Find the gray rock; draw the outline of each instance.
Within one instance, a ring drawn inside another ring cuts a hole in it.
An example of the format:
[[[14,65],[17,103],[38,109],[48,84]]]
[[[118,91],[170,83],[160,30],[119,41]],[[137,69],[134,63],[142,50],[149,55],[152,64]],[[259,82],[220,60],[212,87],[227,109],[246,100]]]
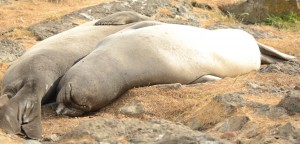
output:
[[[222,140],[208,136],[198,131],[194,131],[187,127],[179,123],[176,123],[164,120],[158,120],[142,121],[135,119],[128,119],[122,120],[108,119],[100,118],[83,124],[75,129],[71,132],[65,134],[59,142],[63,143],[67,143],[74,142],[79,143],[84,141],[90,143],[150,143],[148,144],[155,143],[212,143],[210,144],[219,143],[225,143]]]
[[[39,141],[35,140],[26,140],[25,139],[24,144],[41,144]]]
[[[246,82],[245,85],[251,87],[253,89],[259,89],[261,86],[261,84],[259,84],[252,82]]]
[[[199,26],[198,17],[192,11],[192,7],[188,0],[180,1],[179,5],[172,5],[173,0],[124,0],[120,1],[115,1],[107,3],[103,3],[98,5],[89,7],[73,12],[55,20],[46,20],[40,23],[30,26],[29,29],[36,36],[37,40],[43,40],[49,37],[79,25],[75,23],[74,24],[73,19],[80,19],[84,20],[99,19],[105,16],[116,12],[123,11],[134,11],[148,16],[152,16],[155,20],[159,20],[170,23],[187,24],[197,26]],[[170,14],[164,14],[159,12],[159,9],[164,9],[170,12]],[[184,20],[180,19],[182,16]]]
[[[297,4],[296,0],[240,0],[238,3],[220,8],[221,10],[227,14],[233,15],[235,16],[242,21],[248,23],[254,23],[262,21],[266,19],[270,15],[277,15],[286,14],[292,12],[294,12],[300,14],[300,10],[297,6]]]
[[[5,38],[0,41],[0,62],[11,62],[15,60],[25,52],[25,51],[21,45],[19,43],[12,40],[8,39]]]
[[[294,90],[300,90],[300,86],[296,86],[295,85]]]
[[[47,20],[40,23],[33,25],[28,28],[28,30],[32,32],[38,41],[44,40],[45,39],[49,37],[64,31],[72,28],[76,26],[76,25],[70,22],[65,22],[68,20]]]
[[[254,113],[260,115],[268,117],[270,119],[277,119],[282,116],[286,116],[287,114],[287,110],[285,110],[285,109],[281,107],[277,107],[268,105],[265,105],[261,107],[257,107],[256,106],[255,111]]]
[[[289,94],[282,99],[277,106],[280,107],[282,107],[287,110],[289,114],[299,113],[300,111],[300,90],[293,90],[289,92]]]
[[[279,137],[278,138],[284,139],[288,140],[293,143],[300,143],[300,130],[299,128],[295,128],[291,123],[286,123],[286,124],[280,127],[275,131],[275,135]]]
[[[300,59],[296,58],[298,59],[294,59],[289,61],[280,62],[273,64],[271,64],[267,66],[260,69],[259,72],[265,73],[268,72],[279,72],[291,75],[296,75],[294,76],[300,75]]]
[[[120,113],[127,115],[139,115],[143,113],[144,113],[144,108],[140,102],[137,101],[133,103],[128,106],[125,106],[120,109]]]
[[[246,116],[235,116],[231,117],[225,120],[222,125],[218,130],[220,132],[235,131],[241,130],[244,125],[249,121],[249,118]]]
[[[47,135],[43,137],[43,142],[55,142],[59,140],[61,138],[56,134],[50,134],[52,135]]]
[[[229,94],[219,95],[214,97],[213,100],[217,100],[215,101],[219,102],[225,106],[228,112],[232,111],[234,107],[240,107],[245,106],[248,102],[244,99],[242,95],[234,93],[233,94]]]

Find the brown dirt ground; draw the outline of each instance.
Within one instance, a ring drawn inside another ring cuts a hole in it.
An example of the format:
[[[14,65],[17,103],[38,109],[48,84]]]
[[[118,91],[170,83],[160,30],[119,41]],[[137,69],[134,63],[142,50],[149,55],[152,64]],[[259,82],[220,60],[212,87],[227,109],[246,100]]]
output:
[[[141,119],[160,119],[162,118],[174,121],[186,122],[191,117],[197,115],[202,122],[217,122],[227,116],[223,114],[224,110],[211,101],[212,97],[219,94],[229,93],[243,91],[249,89],[244,83],[251,81],[251,82],[264,83],[266,87],[274,86],[293,87],[300,84],[300,77],[279,73],[263,73],[251,72],[251,73],[233,78],[228,78],[215,82],[186,87],[175,90],[153,87],[136,88],[129,91],[116,101],[99,111],[89,116],[72,118],[63,116],[57,116],[53,109],[44,108],[43,115],[43,133],[45,136],[53,134],[63,134],[85,121],[95,119],[99,117],[125,118],[129,117],[118,112],[121,107],[132,103],[136,101],[140,101],[144,107],[145,111],[142,115],[130,116]],[[24,41],[25,48],[30,48],[33,44],[37,43],[30,32],[23,28],[48,18],[55,18],[70,12],[84,7],[101,3],[111,0],[73,0],[71,3],[71,0],[58,4],[49,3],[44,0],[29,0],[27,1],[10,1],[14,4],[8,5],[0,6],[0,30],[11,28],[19,28],[14,34],[0,36],[0,39],[7,37]],[[278,29],[268,26],[255,25],[256,28],[267,31],[283,38],[281,39],[259,39],[259,41],[272,46],[283,52],[297,56],[300,56],[300,32],[283,29]],[[260,130],[262,134],[266,127],[271,125],[290,122],[296,125],[294,126],[300,127],[300,115],[297,114],[288,118],[282,117],[276,120],[272,120],[253,114],[253,110],[248,108],[239,108],[235,114],[242,115],[246,115],[253,121],[258,122],[261,128]],[[212,25],[218,21],[225,23],[239,23],[235,20],[226,18],[219,13],[201,9],[195,9],[194,12],[204,12],[213,17],[211,20],[200,20],[203,25]],[[275,105],[280,101],[283,95],[274,97],[269,95],[247,95],[246,100]],[[208,3],[213,6],[224,5],[236,1],[234,0],[225,2],[222,0],[192,0],[204,3]],[[0,63],[0,81],[8,66],[8,63]],[[210,109],[210,111],[201,111],[201,109]]]

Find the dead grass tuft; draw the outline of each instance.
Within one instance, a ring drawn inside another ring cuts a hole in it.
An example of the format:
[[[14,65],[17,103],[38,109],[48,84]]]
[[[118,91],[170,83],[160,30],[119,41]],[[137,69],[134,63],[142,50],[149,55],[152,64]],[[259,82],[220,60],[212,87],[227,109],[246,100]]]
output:
[[[184,123],[190,127],[195,128],[196,128],[198,124],[201,124],[201,127],[211,127],[220,122],[234,113],[236,111],[227,111],[224,106],[220,103],[212,100],[204,105],[205,106],[198,106],[196,110],[190,111],[187,115],[187,117],[183,120],[183,124]]]

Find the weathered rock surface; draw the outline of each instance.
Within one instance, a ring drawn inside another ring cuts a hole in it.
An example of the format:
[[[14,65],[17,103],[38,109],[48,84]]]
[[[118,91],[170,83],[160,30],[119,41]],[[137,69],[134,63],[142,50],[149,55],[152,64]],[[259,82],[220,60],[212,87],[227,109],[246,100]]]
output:
[[[206,135],[198,131],[194,131],[187,127],[179,123],[176,123],[164,120],[158,120],[142,121],[135,119],[127,119],[123,120],[107,119],[101,118],[94,121],[91,121],[81,125],[71,132],[63,136],[59,142],[64,143],[127,143],[162,143],[160,144],[169,143],[205,143],[209,144],[225,143],[225,141]]]
[[[299,143],[300,141],[300,129],[295,127],[290,123],[288,123],[278,128],[274,133],[281,138],[286,139],[294,143]]]
[[[267,65],[269,66],[264,67],[259,70],[261,72],[279,72],[292,75],[300,75],[300,59],[294,59],[292,60],[278,63]]]
[[[135,102],[127,106],[122,107],[120,110],[121,113],[127,115],[138,115],[143,113],[144,111],[144,109],[141,103],[137,101],[135,101]]]
[[[231,117],[225,120],[222,125],[219,129],[218,131],[222,132],[233,131],[237,131],[241,129],[242,129],[242,128],[249,120],[250,119],[246,116],[234,116],[232,117]]]
[[[241,21],[249,23],[254,23],[259,22],[265,20],[268,16],[272,15],[276,15],[287,14],[291,12],[294,12],[300,14],[300,10],[297,5],[297,1],[295,0],[240,0],[237,4],[231,5],[225,7],[221,7],[221,10],[225,12],[226,14],[230,14],[235,16],[241,20]]]
[[[192,6],[188,0],[185,0],[177,4],[173,4],[171,0],[123,0],[121,1],[114,1],[109,3],[105,3],[94,6],[89,7],[73,12],[60,18],[56,20],[47,20],[29,27],[29,30],[32,31],[38,40],[42,40],[56,34],[74,27],[78,25],[75,21],[79,19],[83,20],[87,20],[89,21],[94,19],[98,19],[105,16],[116,12],[123,11],[135,11],[142,14],[152,17],[153,19],[162,21],[170,23],[189,24],[190,25],[199,26],[198,18],[192,11]]]
[[[289,114],[291,114],[300,113],[300,90],[292,90],[294,91],[290,91],[290,93],[286,96],[285,97],[285,98],[281,100],[277,106],[280,107],[282,107],[287,110]]]

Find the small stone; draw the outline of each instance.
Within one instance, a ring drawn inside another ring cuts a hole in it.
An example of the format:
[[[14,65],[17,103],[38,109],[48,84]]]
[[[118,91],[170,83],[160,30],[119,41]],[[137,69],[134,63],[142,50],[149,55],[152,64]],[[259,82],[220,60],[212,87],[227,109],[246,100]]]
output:
[[[296,86],[295,85],[294,90],[300,90],[300,86]]]
[[[291,123],[287,123],[281,127],[279,127],[277,131],[276,130],[275,135],[279,136],[280,138],[288,140],[293,143],[300,143],[300,130],[299,128],[295,128]]]
[[[245,85],[250,87],[254,89],[256,89],[260,88],[261,85],[259,84],[257,84],[253,82],[246,82]]]
[[[221,136],[222,139],[230,140],[234,139],[237,135],[235,132],[224,132]]]
[[[232,131],[236,131],[241,130],[241,129],[249,120],[250,119],[246,116],[235,116],[231,117],[225,120],[223,124],[219,130],[217,131],[223,132]]]
[[[247,138],[253,138],[257,136],[258,135],[259,135],[258,131],[256,130],[251,130],[247,132],[246,135]]]
[[[247,102],[243,97],[242,95],[235,93],[231,94],[229,94],[219,95],[216,96],[212,99],[214,100],[218,102],[219,102],[226,107],[228,107],[228,110],[231,110],[231,107],[241,107],[246,105],[247,103]]]
[[[120,110],[121,113],[127,115],[138,115],[144,113],[144,109],[141,103],[139,102],[135,102],[129,106],[122,107]]]
[[[34,140],[26,140],[25,139],[24,144],[42,144],[38,141]]]
[[[271,106],[269,110],[266,112],[266,116],[271,119],[276,119],[282,116],[287,115],[287,112],[284,108]]]
[[[43,141],[46,141],[55,142],[59,140],[59,136],[56,134],[50,134],[52,135],[48,135],[43,138]]]
[[[277,106],[280,107],[282,107],[286,109],[290,115],[292,115],[296,113],[299,113],[300,111],[300,91],[298,90],[293,90],[289,92],[287,96],[281,100]]]

